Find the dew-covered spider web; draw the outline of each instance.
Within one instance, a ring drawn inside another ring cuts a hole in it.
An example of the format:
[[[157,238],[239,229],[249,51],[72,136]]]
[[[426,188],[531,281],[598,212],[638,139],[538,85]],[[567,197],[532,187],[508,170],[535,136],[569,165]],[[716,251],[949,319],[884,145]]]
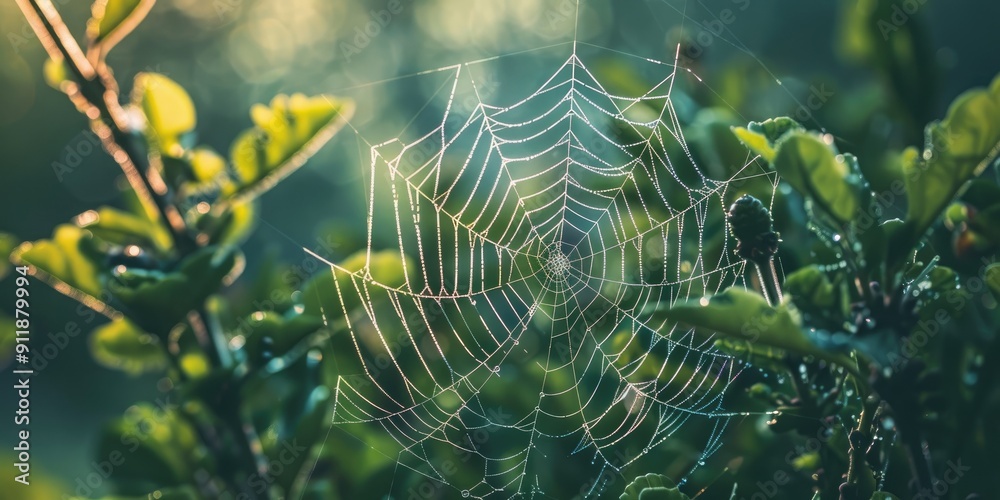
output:
[[[580,497],[604,496],[610,480],[636,461],[683,455],[692,467],[676,472],[681,480],[720,447],[723,430],[740,412],[726,406],[727,390],[745,365],[715,348],[713,337],[668,323],[658,311],[678,301],[701,297],[733,285],[746,286],[744,264],[733,252],[724,216],[735,191],[747,181],[763,179],[775,187],[778,181],[749,156],[731,171],[698,166],[685,138],[673,93],[679,78],[698,79],[675,61],[640,60],[660,76],[640,92],[625,96],[608,88],[580,53],[574,40],[567,57],[550,69],[540,85],[513,99],[493,97],[473,70],[478,60],[434,71],[444,76],[442,105],[423,112],[437,113],[437,125],[367,144],[362,215],[366,218],[368,235],[363,255],[350,263],[331,261],[309,251],[330,266],[335,285],[322,300],[328,323],[341,322],[338,347],[352,351],[338,358],[332,425],[350,432],[354,426],[376,427],[395,444],[395,465],[382,493],[394,498],[547,496],[563,470],[589,468],[595,480],[578,486]],[[699,444],[691,449],[672,445],[679,436]],[[472,104],[458,113],[458,102]]]

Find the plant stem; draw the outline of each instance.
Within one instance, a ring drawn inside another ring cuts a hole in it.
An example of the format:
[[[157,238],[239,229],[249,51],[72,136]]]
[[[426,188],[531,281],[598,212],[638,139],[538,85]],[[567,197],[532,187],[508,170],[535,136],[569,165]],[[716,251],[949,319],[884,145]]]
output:
[[[162,217],[179,249],[186,250],[195,243],[187,233],[183,218],[178,211],[161,197],[153,195],[166,193],[166,187],[158,173],[148,167],[148,162],[140,160],[145,157],[136,151],[126,126],[125,114],[119,103],[118,85],[109,69],[102,63],[96,66],[90,63],[68,29],[50,0],[15,0],[51,59],[56,62],[64,62],[76,80],[64,84],[63,89],[80,112],[90,120],[90,128],[101,141],[106,152],[118,163],[130,185],[149,214],[155,218]]]
[[[757,272],[758,279],[761,285],[765,298],[771,306],[776,306],[783,301],[783,296],[780,285],[780,280],[778,279],[772,256],[765,259],[754,260],[753,263]],[[765,272],[768,276],[765,280]]]
[[[91,129],[101,141],[104,149],[118,164],[145,209],[152,219],[165,221],[178,254],[182,258],[198,248],[197,242],[190,235],[183,217],[175,206],[169,202],[169,190],[156,168],[150,168],[149,158],[138,146],[127,123],[126,114],[119,101],[118,86],[110,70],[100,58],[89,61],[50,0],[15,0],[52,61],[65,63],[73,77],[72,81],[63,82],[62,88],[79,111],[89,119]],[[233,408],[224,420],[252,472],[266,473],[267,463],[256,429],[241,417],[239,408]],[[216,322],[208,323],[203,309],[190,312],[188,320],[201,346],[216,367],[229,367],[232,363],[224,333]],[[197,423],[193,423],[203,444],[220,454],[222,445],[217,435]],[[259,495],[246,485],[235,488],[252,499]],[[173,358],[174,365],[184,377],[178,360]],[[176,357],[176,353],[168,352],[168,356]]]

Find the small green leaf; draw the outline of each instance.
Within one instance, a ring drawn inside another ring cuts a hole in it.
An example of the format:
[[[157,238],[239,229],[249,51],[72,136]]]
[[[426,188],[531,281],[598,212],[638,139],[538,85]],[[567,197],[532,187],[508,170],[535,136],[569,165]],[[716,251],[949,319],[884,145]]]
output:
[[[173,156],[180,156],[183,152],[180,142],[181,136],[194,130],[196,123],[196,117],[194,105],[188,94],[180,85],[163,75],[155,73],[140,73],[135,78],[132,99],[133,104],[142,110],[148,122],[147,134],[158,146],[159,150]]]
[[[816,135],[800,131],[791,131],[786,134],[778,144],[773,164],[779,175],[801,193],[841,224],[848,222],[854,218],[860,203],[860,184],[852,156],[835,154],[833,148]]]
[[[769,163],[773,162],[775,154],[774,149],[765,136],[742,127],[732,127],[731,130],[742,143],[753,152],[759,155]]]
[[[150,10],[156,0],[96,0],[92,6],[92,16],[87,25],[87,38],[92,51],[97,51],[103,56],[137,26]]]
[[[168,231],[161,224],[151,224],[147,219],[110,207],[103,207],[93,211],[89,211],[79,216],[75,220],[80,227],[89,231],[100,240],[119,246],[136,245],[146,249],[153,249],[160,253],[168,253],[172,246],[172,240]]]
[[[71,297],[104,314],[112,316],[118,313],[103,302],[101,275],[104,270],[101,255],[90,232],[68,224],[64,224],[56,227],[51,240],[41,240],[31,243],[24,243],[15,250],[11,256],[12,262],[33,265],[33,272],[61,293]]]
[[[794,130],[803,130],[802,126],[793,119],[786,117],[779,117],[759,122],[751,122],[746,128],[738,127],[732,127],[732,131],[742,143],[769,163],[773,163],[776,152],[774,146],[787,132]]]
[[[256,227],[258,207],[254,201],[227,206],[218,214],[212,211],[202,215],[197,219],[196,228],[208,235],[209,244],[228,245],[238,245],[245,241]]]
[[[45,62],[43,68],[43,73],[46,83],[51,87],[57,90],[62,90],[62,85],[70,79],[69,73],[64,61],[57,62],[49,57]]]
[[[234,141],[231,151],[231,162],[240,180],[240,187],[231,197],[239,199],[253,198],[266,191],[297,169],[340,129],[353,113],[354,106],[352,102],[325,96],[308,97],[300,94],[289,96],[277,95],[268,106],[256,105],[250,111],[255,127],[244,132]]]
[[[768,141],[772,145],[777,143],[787,132],[798,130],[802,130],[805,128],[792,118],[786,117],[776,117],[760,122],[749,122],[748,129],[753,132],[763,135]]]
[[[772,347],[804,356],[808,355],[849,366],[851,362],[842,355],[822,349],[809,340],[802,330],[799,314],[786,303],[772,308],[760,294],[739,288],[730,288],[717,295],[679,302],[663,312],[667,319],[691,326],[710,334],[718,334],[766,347]]]
[[[242,349],[248,362],[255,367],[263,366],[268,360],[283,356],[290,350],[310,335],[323,328],[324,324],[322,317],[318,316],[293,314],[287,317],[271,312],[259,312],[251,315],[245,323],[240,323],[247,325],[243,330],[246,340]]]
[[[91,352],[97,361],[107,367],[119,369],[133,375],[164,370],[167,365],[167,357],[157,338],[143,331],[125,318],[114,320],[95,329],[90,338],[90,346]]]
[[[171,328],[186,317],[187,313],[202,306],[207,298],[233,279],[232,274],[241,270],[243,258],[241,253],[233,247],[205,247],[184,259],[177,268],[171,271],[164,271],[136,268],[127,268],[117,271],[109,287],[116,298],[129,309],[130,314],[140,327],[162,338]]]
[[[185,195],[209,191],[219,191],[228,183],[232,182],[226,174],[227,170],[226,159],[210,148],[202,145],[183,152],[183,156],[174,156],[164,155],[162,159],[164,170],[163,176],[172,188]]]
[[[659,474],[650,473],[643,476],[638,476],[625,488],[624,492],[620,495],[619,500],[689,500],[690,497],[680,492],[678,488],[672,480],[666,476]]]

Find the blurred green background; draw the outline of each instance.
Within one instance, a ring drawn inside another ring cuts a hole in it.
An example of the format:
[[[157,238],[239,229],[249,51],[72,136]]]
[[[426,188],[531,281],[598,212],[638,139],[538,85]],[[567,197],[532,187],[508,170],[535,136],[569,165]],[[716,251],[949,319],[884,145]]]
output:
[[[366,139],[374,143],[434,125],[433,114],[420,111],[450,76],[447,70],[398,80],[393,78],[454,64],[560,44],[476,65],[480,81],[490,83],[497,101],[519,98],[522,91],[538,84],[566,59],[574,30],[569,0],[399,0],[399,12],[390,14],[373,38],[358,33],[377,20],[389,2],[344,0],[165,0],[157,3],[146,22],[121,44],[109,58],[120,83],[141,71],[162,72],[185,87],[198,105],[200,142],[225,152],[232,137],[248,125],[247,108],[278,93],[326,93],[354,98],[359,107],[351,129],[338,136],[300,171],[262,198],[262,221],[246,248],[250,273],[275,252],[290,262],[302,262],[301,246],[315,247],[318,235],[337,234],[334,256],[341,259],[363,245],[362,176],[368,165]],[[583,0],[578,39],[622,53],[671,61],[677,42],[686,38],[685,61],[705,82],[688,87],[696,105],[726,107],[743,121],[795,114],[816,88],[830,89],[831,97],[804,122],[840,137],[864,162],[885,147],[917,144],[922,123],[943,114],[946,104],[964,89],[987,84],[1000,66],[999,3],[974,0],[927,1],[916,14],[923,27],[927,72],[912,74],[910,104],[902,112],[889,96],[899,94],[876,65],[861,63],[844,48],[843,11],[855,5],[854,1],[737,0]],[[85,122],[62,95],[46,86],[42,78],[43,51],[13,2],[0,4],[0,187],[0,230],[30,241],[48,236],[54,226],[100,204],[117,203],[118,166],[90,142]],[[39,284],[31,307],[43,312],[32,340],[39,346],[75,322],[82,330],[32,381],[33,471],[56,492],[73,492],[75,478],[91,471],[97,429],[138,400],[152,401],[162,396],[157,377],[127,378],[92,361],[84,335],[102,321],[98,316]],[[642,77],[643,64],[608,50],[582,49],[585,62],[604,63],[626,78]],[[89,1],[55,1],[78,36],[89,13]],[[736,12],[721,34],[712,34],[711,27],[726,7]],[[0,401],[2,419],[14,413],[13,391],[4,388]],[[10,388],[9,358],[0,359],[0,386]],[[13,435],[0,435],[4,451],[13,447]],[[1,487],[0,498],[13,498],[8,487]],[[0,304],[8,314],[12,300]],[[11,289],[9,276],[0,289]]]

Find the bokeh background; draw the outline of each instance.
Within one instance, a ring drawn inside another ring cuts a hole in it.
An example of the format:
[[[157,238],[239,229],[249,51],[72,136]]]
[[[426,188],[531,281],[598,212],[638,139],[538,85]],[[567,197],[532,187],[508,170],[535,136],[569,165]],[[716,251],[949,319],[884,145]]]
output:
[[[550,74],[569,54],[575,4],[569,0],[207,0],[158,1],[147,21],[113,52],[109,60],[123,86],[139,71],[161,72],[186,87],[198,106],[199,141],[223,152],[237,133],[249,125],[248,108],[278,93],[326,93],[354,98],[359,106],[352,130],[339,135],[301,170],[262,198],[262,220],[246,248],[250,275],[269,257],[301,262],[301,248],[334,234],[334,258],[356,251],[365,231],[360,189],[368,162],[364,138],[373,143],[434,126],[434,114],[421,111],[451,74],[447,70],[407,76],[459,63],[515,54],[476,64],[477,76],[499,101],[512,98]],[[963,90],[988,84],[1000,66],[999,3],[979,0],[918,1],[929,73],[914,75],[915,101],[903,111],[892,101],[893,90],[878,69],[855,58],[845,44],[844,10],[855,1],[739,0],[582,0],[577,39],[613,50],[582,49],[581,57],[604,68],[609,78],[642,79],[646,67],[635,56],[671,61],[678,42],[684,42],[683,59],[704,81],[690,81],[685,93],[695,106],[716,107],[746,121],[797,113],[817,87],[830,90],[829,101],[808,113],[807,125],[824,129],[845,141],[864,163],[886,145],[917,144],[922,122],[942,115],[948,102]],[[0,6],[0,229],[27,241],[47,237],[54,226],[88,209],[117,201],[118,167],[96,147],[80,149],[88,140],[85,122],[64,97],[47,86],[42,78],[43,51],[12,1]],[[102,319],[40,284],[31,304],[36,316],[35,344],[44,344],[73,322],[82,329],[32,381],[33,478],[37,478],[39,499],[73,491],[75,479],[90,472],[97,431],[136,401],[163,397],[158,377],[125,377],[94,362],[84,338]],[[79,36],[89,13],[89,1],[56,0],[65,19]],[[9,342],[0,338],[0,387],[10,388]],[[13,415],[13,391],[5,388],[0,396],[0,416]],[[720,35],[710,28],[726,7],[736,14]],[[718,454],[731,459],[746,444],[734,437]],[[2,433],[0,445],[10,451],[15,436]],[[375,37],[359,34],[381,18]],[[0,498],[12,498],[13,489],[0,486]],[[9,451],[0,451],[0,463],[9,464]],[[8,276],[0,290],[13,289]],[[8,314],[12,300],[0,303]]]

